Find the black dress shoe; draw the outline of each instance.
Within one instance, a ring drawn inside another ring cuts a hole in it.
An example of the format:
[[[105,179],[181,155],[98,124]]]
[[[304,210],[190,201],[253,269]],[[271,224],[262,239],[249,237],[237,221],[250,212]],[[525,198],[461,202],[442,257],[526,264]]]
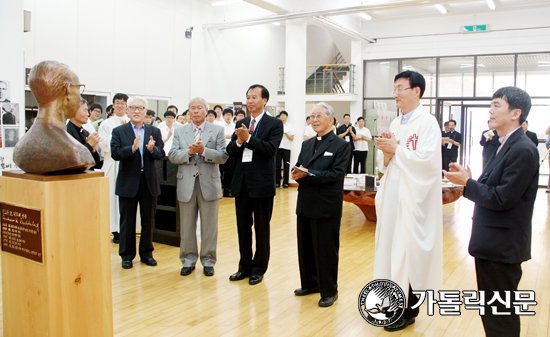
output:
[[[314,293],[319,293],[319,290],[316,286],[316,288],[310,288],[312,289],[306,288],[300,288],[295,290],[294,293],[297,296],[305,296]]]
[[[276,188],[280,188],[280,184],[276,184]]]
[[[134,266],[133,265],[131,260],[122,260],[122,261],[121,265],[123,269],[130,269]]]
[[[283,187],[284,188],[289,188],[289,185],[288,184],[284,184]]]
[[[112,232],[113,236],[113,243],[119,244],[118,243],[120,242],[119,237],[119,233],[117,232]]]
[[[181,273],[179,273],[183,276],[185,276],[190,275],[195,268],[195,266],[191,266],[193,267],[184,267],[181,269]]]
[[[214,275],[214,267],[211,267],[207,266],[209,267],[204,267],[204,271],[203,269],[204,275],[209,277]]]
[[[338,298],[338,294],[337,292],[334,296],[322,297],[318,304],[321,307],[329,307],[333,305],[334,303]]]
[[[247,277],[249,277],[249,274],[239,271],[238,272],[230,276],[229,280],[232,281],[237,281],[245,279]]]
[[[157,266],[157,261],[152,257],[148,257],[150,258],[142,258],[141,261],[142,262],[146,264],[148,266]]]
[[[249,281],[249,285],[255,285],[261,283],[263,279],[263,275],[251,275]]]
[[[404,329],[408,326],[415,323],[415,317],[411,317],[413,318],[401,318],[392,324],[383,328],[387,331],[392,332],[400,331]]]

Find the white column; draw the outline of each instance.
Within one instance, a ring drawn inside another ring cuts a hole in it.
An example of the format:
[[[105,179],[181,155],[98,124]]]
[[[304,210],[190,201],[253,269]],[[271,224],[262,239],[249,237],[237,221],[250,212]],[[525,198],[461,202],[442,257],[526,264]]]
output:
[[[285,61],[285,109],[289,114],[288,122],[291,123],[295,130],[295,135],[291,150],[291,164],[294,165],[298,158],[301,148],[305,126],[306,111],[305,107],[306,91],[306,63],[307,41],[307,23],[305,19],[286,20],[286,38]]]
[[[363,68],[362,45],[362,41],[351,41],[351,58],[350,63],[355,64],[355,88],[354,92],[356,95],[356,101],[350,102],[350,114],[352,122],[356,121],[358,117],[363,116]]]
[[[25,81],[24,48],[24,34],[23,30],[24,24],[24,0],[2,0],[0,3],[0,40],[2,43],[2,51],[0,54],[0,80],[10,82],[10,102],[19,104],[19,113],[17,121],[19,134],[19,138],[23,137],[25,130]],[[1,172],[3,166],[5,170],[13,170],[18,169],[12,160],[13,148],[0,148],[0,164],[5,165],[0,167]],[[35,28],[31,26],[31,29]]]

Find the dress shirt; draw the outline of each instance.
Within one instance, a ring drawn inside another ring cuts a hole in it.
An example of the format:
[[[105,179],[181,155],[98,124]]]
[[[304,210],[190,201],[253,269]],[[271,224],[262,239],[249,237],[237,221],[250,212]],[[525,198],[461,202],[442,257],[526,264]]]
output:
[[[286,134],[293,136],[295,132],[294,133],[294,129],[292,125],[288,123],[284,123],[284,132],[279,148],[284,149],[291,150],[292,142],[291,140],[287,138]]]
[[[372,137],[370,131],[367,127],[362,127],[364,128],[357,127],[356,130],[356,138],[361,138],[361,136],[366,136],[368,140],[368,138],[372,139]],[[354,141],[355,151],[368,151],[369,147],[369,146],[368,142],[361,140],[356,140],[358,141]]]
[[[132,129],[134,133],[136,138],[139,136],[141,136],[141,140],[139,144],[139,148],[141,159],[141,168],[143,168],[143,145],[145,140],[144,138],[144,134],[145,128],[144,123],[138,128],[131,120],[130,122],[132,125]]]
[[[500,145],[497,150],[495,155],[498,154],[498,153],[507,140],[510,136],[511,135],[521,127],[521,124],[519,127],[513,130],[508,133],[503,137],[501,137],[497,140],[500,142]]]

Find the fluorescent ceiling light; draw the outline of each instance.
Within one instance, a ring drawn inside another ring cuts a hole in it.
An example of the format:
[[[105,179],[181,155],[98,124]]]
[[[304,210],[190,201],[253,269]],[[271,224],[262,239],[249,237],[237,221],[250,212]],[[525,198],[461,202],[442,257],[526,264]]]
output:
[[[357,13],[357,15],[365,19],[370,21],[372,18],[373,17],[366,13]]]
[[[493,0],[486,0],[486,2],[488,6],[491,10],[494,10],[496,8],[495,4]]]
[[[550,62],[548,61],[538,61],[539,64],[537,65],[540,67],[550,67]]]
[[[380,64],[388,64],[391,62],[387,61],[385,62],[380,62]]]
[[[411,65],[407,65],[402,67],[404,68],[402,69],[409,69],[407,70],[413,69],[415,68]]]
[[[279,22],[272,22],[272,24],[276,26],[280,26],[282,24]]]
[[[214,2],[213,1],[212,6],[218,6],[230,4],[241,2],[243,1],[241,0],[223,0],[225,1],[220,1]]]
[[[441,4],[438,4],[434,6],[443,14],[446,14],[447,13],[447,9],[442,5]]]

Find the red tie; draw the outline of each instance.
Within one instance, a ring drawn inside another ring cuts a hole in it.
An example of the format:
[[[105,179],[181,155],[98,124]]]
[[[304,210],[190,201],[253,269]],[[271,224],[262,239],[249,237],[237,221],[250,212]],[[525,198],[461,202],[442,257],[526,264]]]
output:
[[[254,132],[255,120],[253,117],[250,127],[250,133],[252,134]]]

